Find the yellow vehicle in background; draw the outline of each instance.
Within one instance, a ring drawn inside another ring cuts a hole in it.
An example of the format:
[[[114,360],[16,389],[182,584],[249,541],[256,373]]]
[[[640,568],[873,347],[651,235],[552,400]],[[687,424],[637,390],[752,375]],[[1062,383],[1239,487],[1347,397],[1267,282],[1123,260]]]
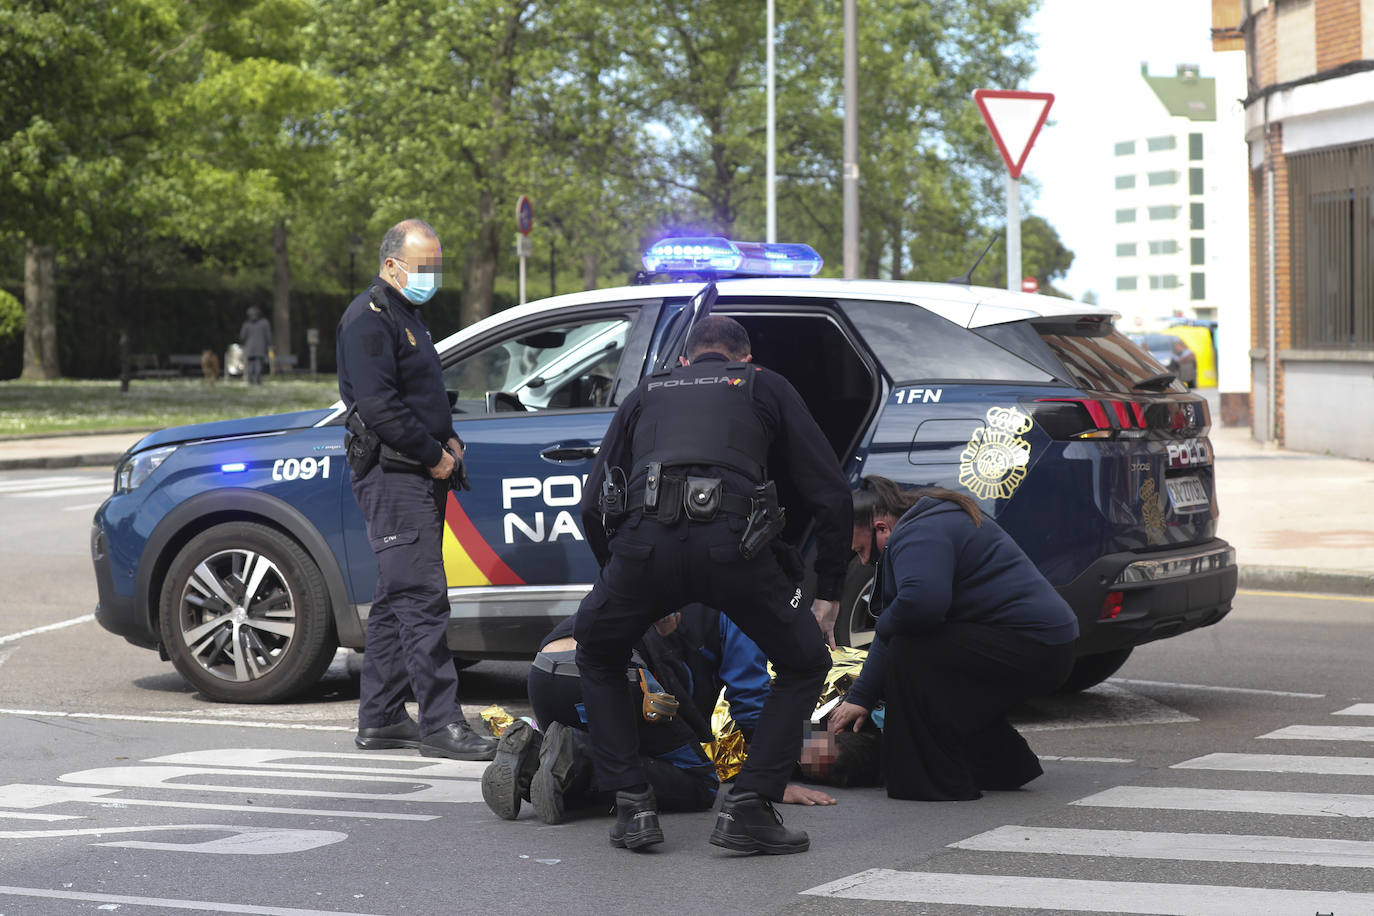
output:
[[[1197,373],[1196,384],[1199,388],[1216,387],[1218,383],[1216,355],[1210,328],[1199,325],[1175,325],[1167,328],[1162,332],[1182,339],[1195,355]]]

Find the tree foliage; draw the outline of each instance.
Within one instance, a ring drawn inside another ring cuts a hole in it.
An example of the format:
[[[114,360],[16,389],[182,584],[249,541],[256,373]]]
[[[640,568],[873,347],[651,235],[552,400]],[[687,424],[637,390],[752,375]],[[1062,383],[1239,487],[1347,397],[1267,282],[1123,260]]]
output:
[[[765,30],[763,5],[727,0],[665,0],[649,7],[624,0],[264,0],[16,0],[0,13],[0,243],[56,260],[58,281],[109,294],[116,324],[138,325],[137,289],[154,282],[268,286],[274,264],[279,321],[288,287],[336,290],[371,274],[375,241],[397,220],[416,215],[434,223],[446,247],[448,289],[461,288],[463,324],[491,313],[498,283],[514,274],[513,203],[523,193],[536,200],[536,244],[585,287],[617,282],[635,269],[638,251],[655,236],[677,231],[762,238],[765,219]],[[861,256],[864,275],[937,279],[962,274],[1001,224],[1002,167],[970,96],[974,87],[1017,87],[1030,72],[1032,47],[1023,30],[1037,0],[926,1],[860,5]],[[842,244],[842,0],[777,0],[777,184],[780,237],[814,243],[838,274]],[[1049,226],[1027,220],[1022,255],[1046,287],[1071,259]]]

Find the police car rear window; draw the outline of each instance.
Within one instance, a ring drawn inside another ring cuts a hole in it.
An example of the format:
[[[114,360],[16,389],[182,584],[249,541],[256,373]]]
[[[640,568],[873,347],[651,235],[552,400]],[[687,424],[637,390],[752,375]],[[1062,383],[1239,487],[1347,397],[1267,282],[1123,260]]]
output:
[[[1064,365],[1075,384],[1084,389],[1117,393],[1140,393],[1134,387],[1137,383],[1160,374],[1161,368],[1151,356],[1114,328],[1104,332],[1100,329],[1079,333],[1058,324],[1051,329],[1041,329],[1041,337]],[[1176,381],[1169,390],[1186,390],[1186,386]]]
[[[913,304],[851,300],[840,302],[841,306],[894,381],[930,379],[1013,381],[1032,383],[1053,382],[1052,375],[1009,351],[932,312]]]

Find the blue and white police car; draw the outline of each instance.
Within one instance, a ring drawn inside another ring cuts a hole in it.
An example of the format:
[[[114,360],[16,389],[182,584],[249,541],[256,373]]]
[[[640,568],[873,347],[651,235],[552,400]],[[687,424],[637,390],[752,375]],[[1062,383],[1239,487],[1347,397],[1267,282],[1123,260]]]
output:
[[[1215,535],[1218,516],[1207,404],[1113,327],[1114,313],[1065,300],[958,284],[818,279],[821,259],[807,246],[700,238],[665,240],[644,253],[645,279],[671,279],[561,296],[502,311],[438,343],[457,429],[467,443],[472,492],[448,497],[444,550],[451,616],[447,634],[456,658],[528,658],[555,622],[573,611],[598,574],[578,517],[585,476],[615,407],[648,371],[676,360],[690,322],[706,307],[747,327],[756,361],[786,376],[802,394],[852,483],[871,472],[908,484],[936,484],[969,492],[1019,543],[1080,616],[1079,660],[1068,688],[1084,689],[1116,672],[1136,645],[1218,622],[1229,610],[1238,579],[1233,550]],[[114,494],[96,511],[91,540],[102,626],[135,644],[161,652],[206,698],[264,703],[297,695],[318,680],[339,646],[361,649],[377,570],[344,461],[341,404],[317,410],[165,429],[141,439],[118,463]],[[854,646],[873,638],[867,598],[871,570],[854,564],[836,636]],[[794,518],[789,537],[807,543],[806,519]]]

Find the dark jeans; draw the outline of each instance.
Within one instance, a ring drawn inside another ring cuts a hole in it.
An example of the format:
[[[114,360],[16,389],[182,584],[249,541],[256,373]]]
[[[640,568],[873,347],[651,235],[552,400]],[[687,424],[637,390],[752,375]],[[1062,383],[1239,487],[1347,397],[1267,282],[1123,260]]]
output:
[[[457,700],[457,674],[445,635],[450,615],[442,553],[442,534],[448,485],[417,474],[385,471],[376,465],[364,478],[351,481],[378,564],[378,583],[368,618],[360,690],[359,727],[382,727],[399,721],[405,716],[404,702],[412,691],[419,706],[420,734],[428,735],[464,718]]]
[[[247,356],[245,362],[245,374],[248,385],[261,385],[263,370],[266,363],[266,357],[260,356]]]
[[[967,624],[948,624],[928,634],[894,636],[889,640],[884,688],[886,703],[882,743],[883,768],[889,797],[922,800],[960,800],[981,798],[981,789],[1014,789],[1043,773],[1034,752],[1005,716],[1029,697],[1050,693],[1064,682],[1073,664],[1073,643],[1051,646],[1004,628]]]
[[[639,762],[662,810],[693,811],[709,809],[713,805],[719,785],[714,766],[707,758],[694,732],[678,719],[650,724],[640,716],[638,726],[640,737]],[[531,666],[528,678],[528,695],[537,722],[545,730],[551,722],[560,722],[586,735],[581,681],[573,660],[573,650],[539,654],[557,664],[553,672]],[[589,787],[582,791],[565,795],[564,804],[570,808],[611,802],[611,794]],[[591,767],[589,741],[577,740],[574,745],[579,756],[586,754],[585,765]],[[633,696],[640,696],[639,688],[624,680],[624,689]]]
[[[705,524],[682,519],[670,526],[634,514],[610,542],[611,557],[578,612],[575,634],[579,645],[577,659],[599,786],[608,789],[631,787],[649,781],[638,758],[635,699],[625,690],[625,672],[633,645],[653,621],[689,603],[700,602],[723,612],[764,651],[776,672],[735,790],[754,792],[778,802],[799,756],[802,737],[831,659],[814,619],[769,551],[747,561],[738,550],[742,520],[722,515]]]

